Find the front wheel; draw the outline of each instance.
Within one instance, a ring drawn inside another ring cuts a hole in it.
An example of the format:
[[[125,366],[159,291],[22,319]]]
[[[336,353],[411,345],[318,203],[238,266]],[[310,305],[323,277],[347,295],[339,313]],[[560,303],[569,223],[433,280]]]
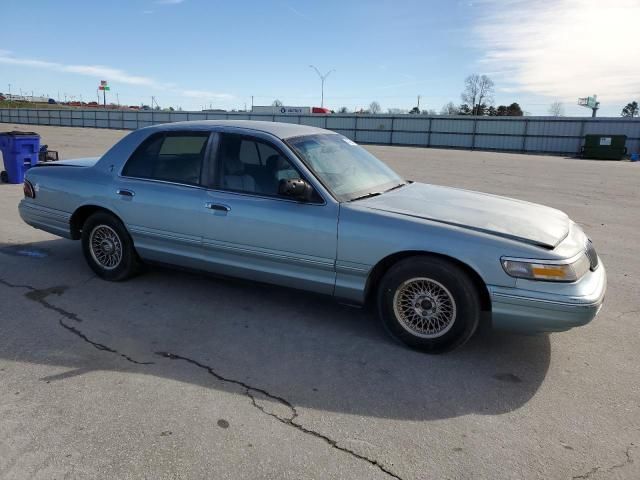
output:
[[[121,221],[113,215],[106,212],[96,212],[87,219],[82,228],[82,245],[85,258],[92,270],[101,278],[112,281],[121,281],[133,276],[139,269],[140,263],[131,238]]]
[[[413,348],[430,353],[441,353],[455,348],[466,342],[474,334],[479,322],[481,309],[479,296],[476,287],[464,270],[454,263],[437,257],[422,256],[405,259],[394,265],[383,277],[378,290],[378,312],[383,324],[392,337]]]

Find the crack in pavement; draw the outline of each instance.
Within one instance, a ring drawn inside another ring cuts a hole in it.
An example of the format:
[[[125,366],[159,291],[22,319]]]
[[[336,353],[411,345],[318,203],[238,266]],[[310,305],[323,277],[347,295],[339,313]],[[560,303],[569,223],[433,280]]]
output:
[[[620,463],[612,465],[602,472],[609,473],[614,470],[622,468],[634,462],[631,456],[631,450],[636,447],[632,442],[626,449],[624,453],[626,458]],[[573,480],[582,479],[587,479],[601,470],[601,466],[595,466],[589,471],[583,474],[574,476],[572,478]]]
[[[22,284],[14,284],[0,278],[0,284],[4,285],[11,288],[20,288],[29,290],[25,295],[26,298],[39,304],[45,308],[53,311],[65,318],[79,323],[83,320],[76,314],[56,306],[47,301],[46,298],[51,295],[61,295],[69,288],[65,286],[59,286],[42,289],[38,289],[30,285]],[[90,339],[87,335],[74,326],[64,322],[61,317],[58,321],[59,325],[91,345],[96,349],[118,355],[131,363],[142,365],[150,365],[156,362],[144,362],[136,360],[128,355],[120,352],[113,348]]]
[[[155,352],[156,355],[173,360],[181,360],[205,370],[212,376],[220,381],[236,385],[244,389],[244,393],[251,401],[252,406],[267,415],[290,427],[294,428],[303,433],[317,438],[323,441],[331,447],[370,464],[389,476],[399,480],[403,480],[379,462],[341,445],[335,440],[326,435],[308,428],[295,421],[298,416],[298,412],[293,404],[284,398],[271,393],[264,389],[252,386],[239,380],[222,376],[211,367],[190,358],[166,352]],[[63,317],[79,323],[83,320],[76,314],[54,305],[45,299],[51,295],[62,295],[69,288],[65,286],[59,286],[41,289],[25,284],[14,284],[0,278],[0,284],[13,288],[19,288],[26,289],[25,297],[62,316],[58,321],[60,326],[78,337],[98,350],[118,355],[132,363],[140,365],[151,365],[156,363],[138,361],[129,356],[101,343],[92,340],[78,328],[63,321]],[[287,408],[292,413],[287,418],[268,411],[256,401],[259,395],[275,401]]]
[[[273,394],[262,388],[252,386],[242,381],[227,377],[218,373],[211,367],[193,359],[179,355],[167,352],[155,352],[158,356],[172,360],[180,360],[186,362],[206,371],[210,375],[220,381],[232,384],[240,387],[244,389],[244,394],[251,400],[252,406],[267,415],[288,426],[296,429],[305,434],[310,435],[322,440],[331,447],[348,454],[360,460],[366,461],[371,465],[376,467],[384,473],[395,479],[402,480],[401,477],[391,471],[379,462],[364,455],[358,453],[346,447],[339,445],[337,441],[326,435],[308,428],[295,421],[298,416],[297,410],[293,404],[284,398],[277,395]],[[277,402],[290,410],[291,416],[284,417],[268,411],[262,406],[257,403],[256,394],[259,394]]]

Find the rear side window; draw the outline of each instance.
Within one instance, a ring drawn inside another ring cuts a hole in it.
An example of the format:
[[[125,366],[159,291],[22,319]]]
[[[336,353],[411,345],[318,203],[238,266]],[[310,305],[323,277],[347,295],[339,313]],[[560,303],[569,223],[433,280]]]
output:
[[[130,177],[145,178],[189,184],[199,185],[203,159],[209,134],[203,131],[202,133],[172,133],[155,135],[143,142],[128,160],[121,174]]]

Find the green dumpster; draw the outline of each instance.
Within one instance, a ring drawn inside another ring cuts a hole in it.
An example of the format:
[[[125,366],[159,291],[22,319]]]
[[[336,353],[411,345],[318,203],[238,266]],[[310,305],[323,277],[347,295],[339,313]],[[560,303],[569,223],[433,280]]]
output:
[[[627,151],[625,146],[627,135],[606,135],[590,134],[585,136],[585,141],[582,150],[583,157],[586,158],[608,160],[622,160]]]

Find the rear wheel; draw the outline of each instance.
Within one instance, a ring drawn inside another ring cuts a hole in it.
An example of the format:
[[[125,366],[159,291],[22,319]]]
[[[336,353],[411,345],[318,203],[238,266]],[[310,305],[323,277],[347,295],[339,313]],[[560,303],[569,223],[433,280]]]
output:
[[[87,219],[82,228],[82,243],[85,259],[94,272],[101,278],[112,281],[119,281],[124,280],[138,273],[140,263],[131,238],[121,221],[113,215],[106,212],[96,212]]]
[[[423,256],[405,259],[390,268],[380,282],[378,293],[378,311],[383,324],[392,337],[413,348],[430,353],[439,353],[453,349],[465,343],[475,332],[480,318],[480,299],[476,288],[466,272],[455,263],[436,257]]]

